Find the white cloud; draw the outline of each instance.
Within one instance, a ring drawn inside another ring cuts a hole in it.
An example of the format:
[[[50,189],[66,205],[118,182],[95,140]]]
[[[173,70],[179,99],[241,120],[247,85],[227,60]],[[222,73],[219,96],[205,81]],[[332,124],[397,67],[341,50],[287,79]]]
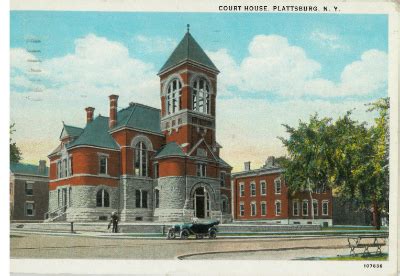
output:
[[[387,53],[373,49],[366,51],[361,55],[360,59],[349,64],[343,69],[340,82],[335,82],[320,77],[321,64],[307,56],[304,50],[300,47],[290,45],[286,38],[276,35],[258,35],[250,42],[248,55],[239,64],[231,57],[226,49],[221,49],[215,52],[208,53],[221,71],[219,82],[224,90],[234,87],[240,90],[250,93],[271,93],[293,97],[300,97],[304,95],[327,97],[366,95],[374,93],[385,88],[387,81]]]
[[[330,50],[345,49],[347,48],[341,41],[341,39],[338,35],[334,34],[327,33],[319,30],[314,30],[310,35],[310,39],[318,43],[325,48],[329,49]]]
[[[134,46],[140,51],[148,53],[169,53],[176,47],[177,43],[177,41],[171,38],[158,36],[153,36],[153,37],[142,35],[138,35],[134,37],[133,41],[136,45]]]
[[[76,40],[74,52],[65,56],[43,60],[40,66],[43,71],[39,76],[44,87],[43,92],[29,92],[29,89],[23,93],[18,92],[20,87],[34,87],[30,81],[27,72],[30,68],[26,61],[27,58],[34,58],[34,56],[22,49],[11,49],[12,92],[10,97],[11,105],[11,120],[16,123],[17,131],[13,138],[18,142],[29,144],[44,137],[51,138],[53,143],[36,144],[38,148],[32,154],[42,153],[37,159],[45,157],[57,143],[58,135],[61,130],[61,121],[71,125],[84,126],[85,122],[85,113],[84,108],[90,105],[96,108],[95,115],[100,114],[108,116],[108,95],[117,93],[120,97],[119,106],[126,107],[130,101],[143,103],[159,108],[159,84],[153,64],[147,63],[129,55],[128,49],[121,43],[91,34]]]

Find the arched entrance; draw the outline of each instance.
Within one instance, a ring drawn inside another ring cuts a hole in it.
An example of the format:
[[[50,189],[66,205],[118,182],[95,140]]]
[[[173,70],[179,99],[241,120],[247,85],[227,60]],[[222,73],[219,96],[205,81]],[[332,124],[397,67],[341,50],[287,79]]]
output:
[[[198,187],[195,191],[193,198],[193,204],[195,213],[195,217],[200,218],[208,218],[210,215],[210,197],[205,187]]]

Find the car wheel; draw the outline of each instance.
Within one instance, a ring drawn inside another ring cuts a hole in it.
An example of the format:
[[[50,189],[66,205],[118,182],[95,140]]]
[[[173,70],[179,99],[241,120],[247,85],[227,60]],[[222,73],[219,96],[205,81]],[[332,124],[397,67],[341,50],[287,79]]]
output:
[[[189,231],[187,229],[183,229],[180,233],[180,238],[183,239],[187,239],[189,236]]]
[[[174,230],[169,230],[167,234],[167,239],[175,239],[176,235]]]
[[[217,235],[217,233],[215,229],[211,229],[209,232],[209,238],[211,239],[215,239]]]

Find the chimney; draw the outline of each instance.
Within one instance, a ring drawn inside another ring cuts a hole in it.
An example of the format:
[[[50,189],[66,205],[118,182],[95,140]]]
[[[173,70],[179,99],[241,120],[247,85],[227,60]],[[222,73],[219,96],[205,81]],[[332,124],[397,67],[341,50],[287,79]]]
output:
[[[87,117],[86,115],[87,120],[87,124],[93,121],[93,116],[95,108],[91,107],[86,107],[85,109],[86,113]]]
[[[251,167],[250,166],[251,162],[249,161],[245,162],[244,163],[244,170],[246,171],[250,171]]]
[[[46,160],[39,160],[38,173],[41,174],[45,174],[46,172]]]
[[[109,96],[110,101],[110,105],[109,122],[109,127],[110,129],[116,126],[117,120],[117,105],[118,97],[120,96],[114,94]]]
[[[275,165],[275,157],[273,156],[269,156],[266,161],[266,165],[267,167],[271,167]]]

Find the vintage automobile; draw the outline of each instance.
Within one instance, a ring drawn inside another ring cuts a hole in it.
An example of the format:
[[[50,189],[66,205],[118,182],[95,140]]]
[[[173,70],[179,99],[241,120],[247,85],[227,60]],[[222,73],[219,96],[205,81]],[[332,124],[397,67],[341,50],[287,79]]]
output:
[[[218,225],[220,221],[198,222],[197,220],[193,220],[192,223],[187,223],[177,224],[169,228],[167,235],[167,239],[175,239],[178,235],[182,239],[187,239],[191,235],[195,235],[197,240],[207,236],[211,239],[215,239],[217,234],[217,230],[216,225]]]

